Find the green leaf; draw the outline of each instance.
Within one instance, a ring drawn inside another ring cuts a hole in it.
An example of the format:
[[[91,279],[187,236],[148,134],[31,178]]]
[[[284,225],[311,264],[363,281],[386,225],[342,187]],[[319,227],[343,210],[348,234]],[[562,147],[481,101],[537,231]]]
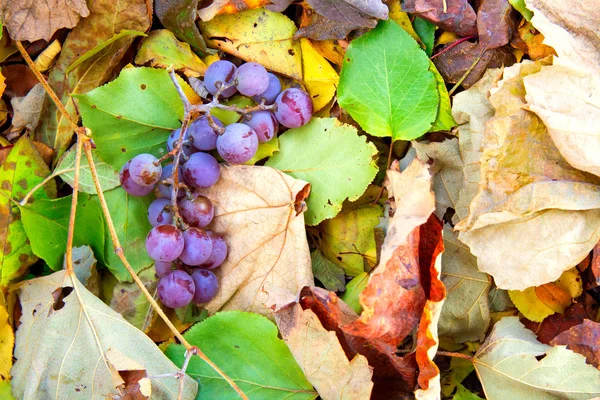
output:
[[[77,96],[84,125],[92,130],[94,140],[97,146],[96,153],[99,158],[118,171],[128,160],[141,153],[150,153],[158,156],[165,152],[165,143],[170,132],[180,127],[183,116],[183,106],[175,88],[166,70],[141,67],[141,68],[124,68],[117,79],[86,94]]]
[[[350,276],[356,276],[365,270],[365,262],[371,268],[377,263],[377,255],[374,229],[379,223],[379,218],[382,214],[382,207],[378,205],[368,205],[356,209],[342,212],[334,218],[323,222],[320,226],[322,233],[322,250],[325,257],[344,269],[345,273]]]
[[[452,115],[451,104],[448,92],[443,78],[437,70],[434,63],[430,61],[430,71],[434,73],[435,78],[440,101],[438,110],[435,122],[429,130],[431,132],[449,130],[458,125],[457,124]]]
[[[254,165],[259,161],[263,159],[271,156],[279,150],[279,138],[276,136],[267,142],[263,143],[259,143],[257,151],[253,157],[243,164],[250,165]]]
[[[524,18],[528,21],[530,21],[533,16],[533,12],[527,8],[526,3],[525,5],[525,0],[509,0],[509,2]]]
[[[145,243],[146,236],[152,227],[148,221],[147,210],[154,197],[153,195],[138,197],[127,194],[122,188],[119,187],[104,193],[108,208],[111,214],[113,222],[117,230],[117,235],[122,246],[125,256],[136,273],[151,265],[153,262],[146,252]],[[108,268],[120,282],[132,282],[131,276],[113,250],[112,243],[108,234],[108,228],[105,223],[106,240],[107,244],[105,254],[105,262]],[[99,204],[98,198],[94,195],[94,200]]]
[[[323,284],[326,289],[333,291],[345,291],[345,277],[344,270],[324,257],[319,249],[315,249],[311,254],[312,268],[314,276]]]
[[[143,65],[147,63],[154,67],[167,68],[172,65],[175,70],[182,71],[185,75],[197,77],[203,75],[207,67],[201,59],[197,55],[193,53],[188,43],[180,42],[171,31],[165,29],[161,29],[150,32],[147,37],[143,40],[134,60],[137,65]]]
[[[15,144],[0,167],[0,286],[4,286],[16,278],[24,274],[29,266],[33,264],[37,259],[33,252],[22,223],[18,208],[11,200],[19,201],[32,189],[49,175],[50,171],[37,150],[25,134]],[[37,190],[32,196],[30,201],[36,201],[56,197],[56,186],[53,179],[43,187]]]
[[[171,31],[180,39],[185,41],[194,47],[198,51],[203,52],[207,51],[205,42],[195,23],[197,16],[198,0],[155,0],[155,12],[158,18],[165,28]]]
[[[359,298],[360,294],[364,291],[368,282],[369,274],[365,272],[362,272],[350,281],[346,286],[346,290],[340,297],[344,302],[358,314],[362,313],[362,307],[360,303]]]
[[[377,150],[374,145],[368,142],[364,136],[358,136],[356,129],[333,118],[313,118],[309,124],[299,128],[291,129],[279,137],[280,151],[270,158],[265,165],[276,168],[294,177],[311,183],[311,193],[307,201],[308,209],[305,215],[305,220],[308,225],[315,225],[327,218],[331,218],[338,214],[345,199],[354,200],[360,197],[377,173],[375,157]]]
[[[53,200],[43,199],[28,205],[20,207],[23,225],[29,239],[34,253],[45,261],[52,270],[58,270],[62,268],[66,246],[72,195]],[[81,193],[78,197],[77,210],[73,240],[74,246],[90,245],[98,259],[103,259],[105,242],[104,235],[103,217],[100,207],[87,194]]]
[[[314,399],[318,396],[296,362],[287,346],[278,336],[277,326],[261,315],[237,311],[219,313],[195,325],[183,335],[189,343],[198,347],[237,384],[250,399],[272,400],[287,399],[291,400],[304,399]],[[203,361],[193,356],[186,371],[192,378],[199,380],[201,398],[226,400],[240,399],[224,379]],[[177,365],[182,366],[184,358],[184,346],[171,344],[164,353]]]
[[[457,385],[457,390],[453,398],[453,400],[484,400],[464,387],[461,383]]]
[[[237,112],[233,111],[229,111],[217,108],[212,108],[210,111],[211,115],[218,118],[225,126],[235,123],[239,121],[241,117]],[[250,107],[256,104],[251,98],[245,96],[239,95],[235,95],[229,99],[222,101],[222,104],[229,106],[234,105],[241,108]]]
[[[435,34],[436,26],[430,22],[420,18],[416,17],[413,22],[413,27],[415,31],[425,46],[425,51],[428,57],[432,55],[435,39]]]
[[[365,131],[376,136],[390,136],[395,140],[410,140],[420,137],[430,129],[436,118],[439,101],[434,74],[429,70],[430,60],[414,39],[394,21],[381,21],[377,27],[351,42],[345,55],[338,90],[338,100],[340,105],[349,112],[353,119],[357,121]]]
[[[468,375],[469,376],[474,370],[473,364],[467,359],[452,357],[450,361],[450,365],[448,369],[442,372],[441,389],[441,393],[446,397],[451,397],[452,394]]]
[[[539,342],[534,333],[526,329],[517,317],[505,317],[496,324],[489,336],[473,358],[473,364],[488,399],[570,399],[588,399],[600,396],[600,371],[593,366],[586,363],[585,357],[561,346],[552,347]]]
[[[120,185],[119,172],[109,165],[98,159],[94,150],[92,154],[97,171],[99,180],[103,191],[108,191]],[[73,169],[74,170],[60,174],[61,179],[72,187],[74,182],[76,150],[74,144],[60,159],[54,171]],[[96,190],[92,178],[88,161],[86,156],[82,155],[81,160],[79,180],[79,191],[91,194],[96,194]]]

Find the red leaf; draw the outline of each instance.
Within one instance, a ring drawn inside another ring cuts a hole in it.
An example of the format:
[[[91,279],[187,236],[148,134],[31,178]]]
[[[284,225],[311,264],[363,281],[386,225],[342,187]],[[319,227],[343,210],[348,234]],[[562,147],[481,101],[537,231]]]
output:
[[[581,324],[573,327],[567,331],[563,332],[554,338],[550,343],[552,345],[566,345],[568,349],[585,356],[588,363],[600,369],[600,324],[587,319]]]

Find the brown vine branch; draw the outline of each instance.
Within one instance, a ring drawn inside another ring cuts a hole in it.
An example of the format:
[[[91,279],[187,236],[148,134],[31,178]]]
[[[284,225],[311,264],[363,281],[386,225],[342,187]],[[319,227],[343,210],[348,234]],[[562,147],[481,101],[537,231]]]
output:
[[[437,355],[452,357],[465,359],[470,361],[472,362],[473,361],[473,357],[465,354],[453,352],[441,351],[437,351],[436,354]]]
[[[45,78],[34,65],[33,61],[19,41],[15,41],[15,45],[36,77],[55,104],[59,111],[68,122],[77,136],[77,147],[73,191],[66,250],[66,273],[73,278],[72,249],[78,191],[79,175],[82,147],[87,157],[93,182],[96,189],[103,213],[106,219],[115,252],[153,308],[163,320],[173,333],[184,346],[188,352],[193,349],[197,355],[220,375],[236,392],[243,399],[248,399],[234,381],[230,378],[199,349],[190,345],[168,318],[132,268],[125,256],[117,235],[101,186],[92,154],[91,131],[87,128],[78,126],[73,120],[60,100]]]

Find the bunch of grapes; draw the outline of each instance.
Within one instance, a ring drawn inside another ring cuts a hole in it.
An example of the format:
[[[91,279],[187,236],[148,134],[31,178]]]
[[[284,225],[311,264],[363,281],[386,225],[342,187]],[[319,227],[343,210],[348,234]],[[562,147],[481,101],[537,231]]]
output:
[[[132,196],[145,196],[153,192],[157,197],[148,207],[148,220],[153,227],[146,237],[146,250],[155,263],[156,274],[159,278],[157,294],[164,305],[171,308],[184,307],[191,303],[200,304],[209,302],[217,293],[219,286],[217,277],[211,270],[221,265],[227,256],[227,245],[223,237],[205,228],[210,224],[214,216],[214,208],[210,199],[194,191],[213,186],[220,177],[219,161],[209,152],[215,152],[228,163],[241,164],[255,156],[259,144],[271,140],[278,132],[280,124],[288,128],[299,127],[309,122],[313,112],[312,101],[307,93],[297,88],[282,90],[280,80],[258,63],[245,63],[238,68],[230,62],[222,60],[211,64],[205,74],[204,85],[213,98],[210,103],[203,105],[204,115],[192,122],[183,133],[179,128],[170,134],[166,142],[167,155],[160,159],[150,154],[141,154],[128,161],[120,171],[121,186]],[[218,99],[231,97],[237,92],[253,99],[258,105],[244,109],[220,104]],[[212,108],[237,111],[241,120],[226,126],[209,112]]]

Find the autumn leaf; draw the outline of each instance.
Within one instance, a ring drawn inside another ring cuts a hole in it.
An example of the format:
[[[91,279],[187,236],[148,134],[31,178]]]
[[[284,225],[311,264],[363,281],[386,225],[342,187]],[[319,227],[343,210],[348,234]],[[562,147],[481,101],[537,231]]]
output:
[[[198,0],[157,0],[155,3],[156,13],[157,17],[164,26],[171,31],[180,39],[185,41],[198,50],[202,52],[206,52],[206,44],[195,23],[198,4]]]
[[[552,346],[565,345],[571,350],[586,357],[587,362],[595,367],[600,368],[600,344],[597,337],[600,335],[600,323],[594,322],[590,320],[584,320],[582,324],[573,327],[555,337],[550,343]]]
[[[432,0],[409,0],[402,3],[402,9],[407,12],[415,14],[424,19],[429,21],[447,31],[455,32],[461,36],[477,35],[476,16],[475,12],[469,3],[465,0],[449,0],[443,4]]]

